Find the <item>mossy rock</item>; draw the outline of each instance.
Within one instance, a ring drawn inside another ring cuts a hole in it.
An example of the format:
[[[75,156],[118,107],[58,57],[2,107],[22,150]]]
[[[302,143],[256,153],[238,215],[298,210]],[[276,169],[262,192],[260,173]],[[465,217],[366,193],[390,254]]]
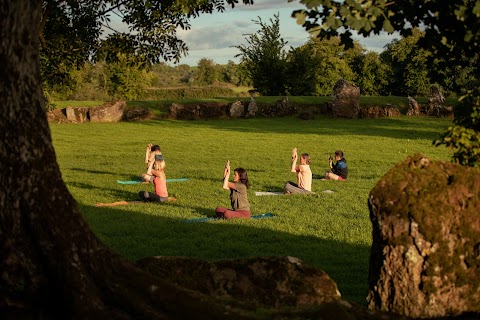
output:
[[[439,161],[432,161],[421,155],[414,155],[393,167],[375,186],[369,196],[369,205],[373,240],[370,261],[368,307],[415,317],[442,317],[448,315],[457,315],[467,312],[480,313],[480,169],[461,166],[457,164]]]

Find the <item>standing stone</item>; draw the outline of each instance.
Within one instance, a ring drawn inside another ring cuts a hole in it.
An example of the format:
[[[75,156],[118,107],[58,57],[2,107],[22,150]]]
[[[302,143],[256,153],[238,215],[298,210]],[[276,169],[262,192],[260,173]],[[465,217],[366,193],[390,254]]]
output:
[[[246,117],[255,117],[257,112],[258,112],[258,107],[256,103],[253,98],[252,96],[251,99],[249,103],[248,102]]]
[[[409,96],[408,97],[408,109],[406,115],[411,116],[416,116],[420,115],[420,107],[417,101],[413,98]]]
[[[480,313],[480,169],[447,162],[432,161],[420,155],[415,155],[392,168],[376,185],[371,191],[368,202],[372,224],[372,243],[369,274],[369,292],[367,298],[368,308],[391,312],[415,318],[455,316],[465,313]]]
[[[338,80],[333,89],[332,98],[332,113],[334,117],[353,118],[357,118],[359,113],[360,106],[359,102],[360,96],[360,91],[359,87],[345,80]]]
[[[242,102],[240,101],[236,101],[231,104],[229,111],[230,116],[234,118],[242,117],[244,113],[245,108]]]
[[[428,107],[427,111],[427,115],[431,116],[435,116],[439,117],[443,115],[444,101],[445,99],[438,86],[434,85],[433,84],[430,88],[429,97]]]

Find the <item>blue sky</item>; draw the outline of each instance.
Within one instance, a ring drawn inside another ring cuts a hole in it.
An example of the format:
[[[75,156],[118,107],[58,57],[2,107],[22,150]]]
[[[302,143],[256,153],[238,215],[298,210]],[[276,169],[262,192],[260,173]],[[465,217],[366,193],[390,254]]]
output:
[[[232,46],[246,44],[245,34],[255,33],[260,27],[251,20],[258,20],[259,16],[268,25],[275,14],[279,13],[280,29],[281,37],[288,42],[288,46],[297,47],[305,43],[308,38],[308,34],[291,16],[292,11],[305,8],[299,1],[289,2],[285,0],[254,0],[254,5],[248,5],[238,4],[233,10],[229,9],[222,13],[204,14],[196,19],[191,20],[191,29],[186,31],[182,30],[177,31],[179,38],[185,41],[189,49],[188,56],[181,59],[180,64],[196,65],[201,58],[208,58],[219,64],[225,64],[230,60],[238,63],[239,59],[233,57],[240,52]],[[371,38],[356,37],[368,50],[382,52],[383,46],[399,36],[382,34]]]

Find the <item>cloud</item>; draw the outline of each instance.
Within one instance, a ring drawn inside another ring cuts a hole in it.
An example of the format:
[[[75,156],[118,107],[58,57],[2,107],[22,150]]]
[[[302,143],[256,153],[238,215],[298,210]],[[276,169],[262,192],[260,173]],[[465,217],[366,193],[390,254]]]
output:
[[[240,52],[234,46],[247,44],[246,35],[259,31],[260,25],[253,23],[260,17],[265,24],[270,25],[270,21],[278,12],[280,23],[280,35],[287,43],[287,50],[291,47],[297,47],[306,43],[309,38],[307,31],[301,26],[296,23],[295,19],[291,18],[291,13],[295,10],[306,8],[299,2],[289,2],[285,0],[254,0],[254,5],[244,5],[240,3],[233,9],[229,8],[223,13],[204,14],[191,21],[192,28],[188,30],[177,30],[178,37],[186,42],[189,49],[188,56],[181,59],[181,63],[196,65],[201,58],[208,58],[219,64],[224,64],[230,60],[238,62],[238,58],[233,57]],[[383,33],[369,38],[356,35],[354,36],[367,50],[379,52],[383,51],[385,45],[400,36]]]
[[[245,42],[244,32],[248,31],[247,27],[250,25],[241,22],[233,24],[222,24],[204,27],[192,27],[192,29],[188,30],[177,31],[179,38],[185,41],[190,50],[197,50],[216,49],[225,48],[241,44]]]

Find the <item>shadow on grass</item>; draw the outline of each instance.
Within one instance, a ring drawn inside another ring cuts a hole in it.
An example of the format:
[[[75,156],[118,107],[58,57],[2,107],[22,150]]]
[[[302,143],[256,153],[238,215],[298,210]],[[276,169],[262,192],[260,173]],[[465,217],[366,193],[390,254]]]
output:
[[[105,174],[112,175],[116,175],[119,173],[114,172],[104,171],[96,170],[92,170],[81,168],[70,168],[69,170],[82,172],[86,173],[97,174]]]
[[[185,223],[186,217],[173,218],[161,217],[140,212],[134,209],[103,207],[99,208],[80,205],[81,210],[95,233],[109,246],[129,260],[134,261],[147,256],[186,256],[210,260],[242,258],[264,256],[295,256],[307,263],[323,270],[337,283],[343,299],[363,304],[367,291],[368,263],[370,248],[365,245],[357,245],[310,236],[303,236],[272,230],[274,224],[283,221],[280,215],[269,219],[213,220],[203,223]],[[193,208],[209,217],[212,211],[203,208]]]
[[[289,117],[270,118],[228,119],[184,120],[168,120],[146,121],[141,124],[151,126],[157,125],[159,121],[170,121],[181,122],[183,128],[208,127],[217,130],[223,130],[243,132],[268,133],[285,133],[308,134],[338,136],[345,135],[362,135],[395,138],[402,139],[427,139],[432,140],[437,138],[446,128],[452,124],[452,119],[420,116],[410,116],[390,117],[371,119],[354,119],[332,118],[324,116],[317,116],[314,120],[304,121],[295,116]]]

